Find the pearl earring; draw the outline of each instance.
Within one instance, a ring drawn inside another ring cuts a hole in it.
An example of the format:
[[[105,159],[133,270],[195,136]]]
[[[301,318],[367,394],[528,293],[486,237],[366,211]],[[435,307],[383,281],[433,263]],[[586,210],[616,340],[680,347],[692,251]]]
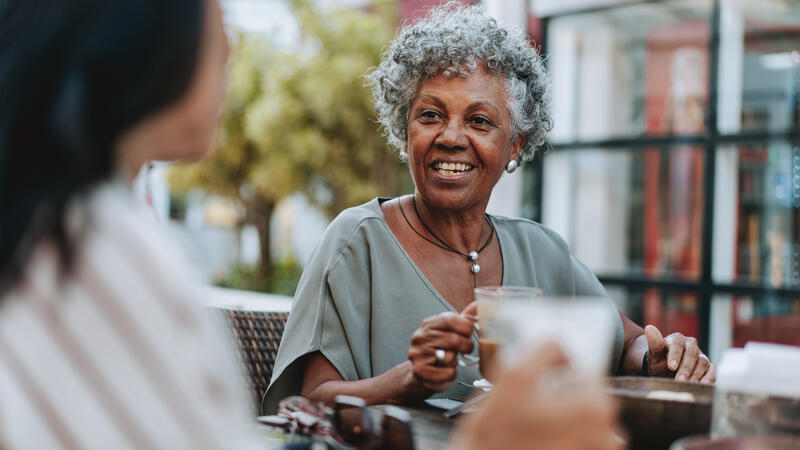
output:
[[[514,172],[517,169],[518,165],[517,161],[516,160],[512,160],[507,164],[506,171],[506,172],[510,174]]]

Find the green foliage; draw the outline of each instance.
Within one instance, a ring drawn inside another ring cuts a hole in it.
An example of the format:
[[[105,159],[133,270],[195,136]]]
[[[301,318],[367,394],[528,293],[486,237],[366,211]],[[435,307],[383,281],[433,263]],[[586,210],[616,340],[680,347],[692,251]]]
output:
[[[302,269],[295,260],[291,258],[278,263],[272,266],[272,271],[267,277],[263,276],[258,266],[246,265],[236,265],[231,267],[227,275],[224,279],[219,280],[214,284],[220,287],[233,288],[291,296],[293,296],[302,273]]]
[[[395,195],[409,184],[405,168],[400,165],[396,154],[389,150],[377,126],[369,90],[364,84],[363,75],[379,62],[380,52],[393,36],[395,19],[390,8],[379,6],[372,12],[345,10],[332,12],[322,16],[300,1],[293,1],[292,5],[307,36],[306,51],[291,53],[277,51],[261,36],[239,34],[231,60],[229,97],[219,133],[216,154],[206,161],[172,170],[169,181],[179,190],[200,186],[207,191],[237,198],[250,195],[276,201],[297,191],[303,191],[332,215],[349,206],[363,202],[377,195]],[[320,184],[328,189],[333,200],[329,201],[321,194]]]
[[[332,216],[346,207],[364,202],[377,195],[393,195],[399,192],[406,172],[398,161],[397,155],[389,150],[377,126],[370,91],[364,84],[363,76],[369,68],[378,64],[381,50],[393,38],[395,18],[386,8],[370,13],[359,11],[338,11],[322,16],[312,11],[305,2],[293,1],[293,7],[301,21],[304,30],[312,39],[306,44],[314,51],[275,55],[264,78],[263,94],[251,107],[245,121],[246,133],[262,153],[262,160],[269,162],[260,167],[255,182],[258,190],[300,190]]]
[[[261,81],[263,65],[268,54],[268,47],[258,40],[239,34],[229,67],[229,84],[227,104],[218,132],[214,156],[195,164],[173,167],[169,175],[171,187],[181,193],[195,187],[200,187],[208,192],[235,197],[239,196],[242,187],[250,183],[251,166],[259,162],[254,147],[244,132],[244,119],[250,106],[262,93]]]
[[[363,75],[378,64],[381,51],[394,35],[396,20],[393,6],[379,4],[370,11],[344,10],[323,14],[313,11],[305,1],[293,0],[292,5],[304,32],[304,50],[292,53],[280,51],[261,36],[239,34],[231,57],[229,97],[221,125],[214,156],[197,164],[172,168],[169,182],[179,192],[198,186],[208,192],[231,197],[240,201],[247,212],[246,221],[256,225],[262,241],[269,236],[269,217],[278,201],[295,192],[301,192],[331,216],[350,206],[362,203],[378,195],[393,196],[411,187],[407,170],[386,144],[377,125],[370,92],[364,83]],[[262,275],[270,273],[269,249],[262,244]]]

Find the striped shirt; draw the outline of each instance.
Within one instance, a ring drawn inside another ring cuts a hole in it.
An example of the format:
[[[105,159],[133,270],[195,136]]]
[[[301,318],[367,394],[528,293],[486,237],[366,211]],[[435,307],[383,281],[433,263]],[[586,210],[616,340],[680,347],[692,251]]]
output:
[[[69,228],[86,232],[78,241],[74,269],[65,279],[59,275],[53,244],[40,243],[19,283],[0,298],[0,447],[11,449],[191,449],[253,448],[255,428],[235,354],[216,320],[198,304],[200,283],[187,269],[186,261],[140,204],[135,202],[126,183],[118,181],[99,187],[86,200],[83,208],[72,208]]]

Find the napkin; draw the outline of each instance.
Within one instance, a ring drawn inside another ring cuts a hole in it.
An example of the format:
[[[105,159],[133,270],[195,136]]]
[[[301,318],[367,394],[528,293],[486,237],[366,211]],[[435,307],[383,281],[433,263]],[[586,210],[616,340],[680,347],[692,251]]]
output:
[[[800,347],[784,345],[750,342],[743,348],[735,348],[726,350],[719,365],[716,387],[722,390],[762,395],[769,395],[793,398],[800,398]]]

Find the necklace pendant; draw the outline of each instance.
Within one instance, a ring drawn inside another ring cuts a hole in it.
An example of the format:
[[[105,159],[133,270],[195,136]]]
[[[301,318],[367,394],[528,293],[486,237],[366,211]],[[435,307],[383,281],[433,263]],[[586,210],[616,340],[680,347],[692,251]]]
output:
[[[472,266],[471,267],[471,271],[475,274],[479,273],[481,268],[480,267],[478,264],[473,262]]]
[[[478,257],[478,253],[475,251],[473,251],[469,253],[468,257],[471,261],[475,261]]]

